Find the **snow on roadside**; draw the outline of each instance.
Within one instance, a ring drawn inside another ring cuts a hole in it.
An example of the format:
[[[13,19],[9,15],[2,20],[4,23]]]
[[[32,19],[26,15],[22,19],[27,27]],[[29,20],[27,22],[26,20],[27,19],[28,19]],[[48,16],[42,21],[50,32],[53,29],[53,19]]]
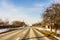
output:
[[[0,29],[0,33],[10,30],[8,29]]]

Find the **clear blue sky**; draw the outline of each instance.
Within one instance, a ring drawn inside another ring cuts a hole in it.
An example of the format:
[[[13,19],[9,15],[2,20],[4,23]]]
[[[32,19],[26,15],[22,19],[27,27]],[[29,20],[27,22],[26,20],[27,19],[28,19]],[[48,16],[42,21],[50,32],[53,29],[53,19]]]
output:
[[[23,21],[23,20],[30,25],[33,23],[40,22],[42,20],[42,16],[41,18],[43,12],[45,9],[46,8],[52,3],[52,0],[0,0],[0,18],[4,19],[8,19],[9,21],[18,20]],[[55,1],[56,1],[57,0],[55,0]]]

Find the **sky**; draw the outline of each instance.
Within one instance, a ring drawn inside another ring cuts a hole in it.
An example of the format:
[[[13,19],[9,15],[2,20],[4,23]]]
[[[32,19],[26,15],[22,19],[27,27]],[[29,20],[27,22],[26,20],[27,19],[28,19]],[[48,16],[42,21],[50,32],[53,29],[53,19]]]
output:
[[[41,22],[43,18],[42,19],[42,14],[46,8],[50,6],[53,2],[57,3],[60,2],[60,0],[52,0],[54,1],[50,0],[0,0],[0,19],[6,20],[5,19],[10,21],[11,22],[15,20],[22,21],[26,22],[25,23],[30,25],[34,23]]]

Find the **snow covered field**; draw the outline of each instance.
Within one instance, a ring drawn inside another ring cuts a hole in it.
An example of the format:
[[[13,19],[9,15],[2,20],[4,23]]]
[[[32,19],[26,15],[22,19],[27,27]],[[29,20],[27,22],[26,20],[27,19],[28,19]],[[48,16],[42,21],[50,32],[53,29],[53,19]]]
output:
[[[0,33],[3,32],[10,30],[8,29],[0,29]]]

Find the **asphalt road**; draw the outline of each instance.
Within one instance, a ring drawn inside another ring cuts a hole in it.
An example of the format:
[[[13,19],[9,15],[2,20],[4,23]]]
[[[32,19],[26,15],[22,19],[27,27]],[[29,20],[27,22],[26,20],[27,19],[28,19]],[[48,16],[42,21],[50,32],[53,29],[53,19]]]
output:
[[[43,34],[38,31],[34,28],[30,27],[26,28],[16,30],[2,34],[0,34],[0,40],[52,40],[48,38]]]

